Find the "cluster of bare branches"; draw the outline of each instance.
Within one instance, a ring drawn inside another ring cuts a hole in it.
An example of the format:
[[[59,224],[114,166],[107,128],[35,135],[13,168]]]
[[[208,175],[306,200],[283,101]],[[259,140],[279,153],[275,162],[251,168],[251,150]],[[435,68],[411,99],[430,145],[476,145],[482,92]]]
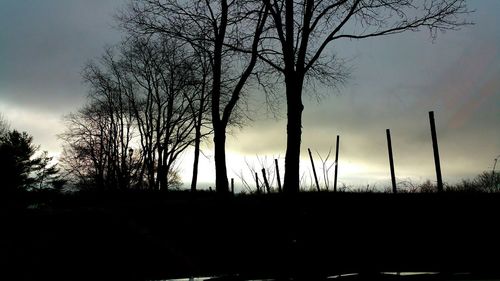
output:
[[[258,61],[258,55],[257,50],[268,14],[264,4],[254,0],[236,1],[207,1],[195,0],[187,1],[165,0],[148,0],[146,1],[132,1],[127,8],[120,14],[119,19],[125,29],[131,33],[151,36],[158,35],[174,38],[200,53],[204,54],[210,63],[210,76],[212,80],[210,91],[211,103],[211,119],[214,138],[214,157],[216,168],[216,190],[222,193],[229,192],[226,162],[226,134],[228,126],[241,118],[238,113],[245,113],[238,110],[244,93]],[[240,48],[249,52],[239,52]]]
[[[176,162],[182,153],[189,147],[194,145],[199,155],[200,142],[212,131],[207,125],[209,118],[207,114],[210,97],[207,89],[211,82],[207,76],[206,63],[203,58],[184,47],[176,41],[167,37],[135,37],[127,40],[117,47],[106,51],[98,61],[89,63],[83,72],[84,79],[89,87],[88,104],[75,113],[67,116],[67,131],[60,136],[65,142],[65,152],[62,160],[67,170],[81,182],[98,187],[121,189],[133,187],[163,190],[180,185]],[[196,187],[196,177],[193,184]]]
[[[276,164],[279,158],[280,157],[273,157],[269,158],[266,156],[262,157],[256,156],[257,161],[252,162],[245,158],[244,161],[247,169],[233,172],[240,181],[245,192],[254,193],[262,193],[281,192],[281,183],[278,177],[279,169]],[[249,178],[253,180],[250,183],[248,180]]]

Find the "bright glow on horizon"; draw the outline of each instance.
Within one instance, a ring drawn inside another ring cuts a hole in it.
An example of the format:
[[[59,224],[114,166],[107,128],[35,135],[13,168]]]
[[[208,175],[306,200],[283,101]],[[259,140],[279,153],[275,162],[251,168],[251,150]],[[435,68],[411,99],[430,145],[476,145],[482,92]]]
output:
[[[47,150],[55,162],[59,159],[62,149],[62,142],[56,139],[56,135],[62,133],[65,128],[61,117],[58,113],[30,110],[30,108],[18,107],[2,101],[0,105],[0,109],[11,128],[27,132],[34,137],[34,144],[40,145],[40,151]],[[274,159],[278,157],[281,181],[283,184],[284,170],[284,152],[277,152],[265,151],[262,155],[258,153],[250,154],[248,150],[252,140],[244,139],[246,145],[245,152],[239,152],[238,137],[246,138],[245,131],[251,131],[256,128],[248,127],[237,135],[231,137],[232,144],[236,149],[228,149],[226,158],[228,179],[234,178],[237,189],[241,189],[246,184],[251,188],[255,188],[255,180],[254,171],[258,172],[259,180],[262,181],[261,169],[265,166],[271,185],[277,186],[277,181],[275,176]],[[390,175],[385,151],[380,152],[379,158],[360,158],[347,149],[360,144],[356,143],[352,144],[343,143],[345,150],[341,150],[339,165],[338,186],[359,187],[374,186],[382,189],[390,185]],[[402,166],[409,164],[402,161],[396,161],[396,176],[398,181],[410,181],[414,183],[419,183],[429,179],[433,181],[435,175],[433,170],[432,159],[428,158],[428,163],[418,167],[412,166]],[[215,171],[213,155],[213,146],[209,143],[203,149],[199,164],[198,185],[200,189],[206,189],[215,186]],[[193,153],[191,148],[183,154],[178,164],[182,180],[185,188],[189,188],[192,176],[192,169]],[[301,185],[306,189],[315,186],[311,165],[306,149],[303,144],[301,163]],[[445,180],[449,183],[457,182],[464,177],[449,176],[445,168],[463,173],[468,171],[460,168],[461,161],[442,161]],[[322,164],[315,150],[313,154],[320,187],[324,188],[324,176]],[[333,187],[334,171],[334,165],[329,170],[330,189]],[[333,162],[333,156],[331,155],[326,167],[330,166]],[[260,143],[263,137],[259,137]],[[402,154],[396,154],[397,158]],[[278,146],[283,146],[280,142]],[[446,145],[441,147],[446,149]],[[324,156],[324,152],[320,152]]]
[[[267,176],[271,186],[277,187],[277,182],[275,172],[274,157],[270,156],[265,156],[259,157],[255,155],[247,155],[233,151],[227,151],[226,159],[228,176],[229,181],[234,178],[236,189],[244,189],[247,184],[251,189],[255,189],[255,172],[257,172],[259,177],[259,181],[262,185],[262,174],[261,169],[265,167]],[[355,162],[348,159],[339,159],[338,174],[338,188],[345,186],[349,188],[361,188],[369,186],[379,189],[383,189],[390,186],[390,172],[388,167]],[[203,152],[206,156],[200,155],[198,178],[198,187],[201,189],[207,189],[215,186],[215,170],[212,151],[207,149]],[[303,150],[301,161],[301,173],[299,176],[301,179],[301,188],[307,189],[316,187],[310,161],[308,155]],[[185,188],[189,188],[192,177],[192,167],[193,151],[189,150],[183,156],[182,161],[179,165],[182,180]],[[313,155],[318,179],[321,188],[325,189],[325,175],[323,172],[323,166],[320,159]],[[416,174],[403,177],[397,177],[398,181],[410,181],[414,183],[420,183],[428,179],[432,179],[434,175],[430,173],[427,177]],[[334,174],[334,160],[329,160],[325,165],[326,168],[331,167],[328,172],[329,189],[333,190]],[[281,184],[283,183],[284,171],[284,156],[277,157],[280,171]]]

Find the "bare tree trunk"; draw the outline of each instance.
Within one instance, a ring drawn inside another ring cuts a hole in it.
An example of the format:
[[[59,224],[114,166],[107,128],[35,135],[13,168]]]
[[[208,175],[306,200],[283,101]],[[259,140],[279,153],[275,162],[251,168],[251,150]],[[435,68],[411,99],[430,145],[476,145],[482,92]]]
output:
[[[150,160],[148,167],[148,173],[149,189],[151,190],[155,190],[155,183],[154,160]],[[151,159],[153,159],[152,157]]]
[[[213,70],[212,99],[211,103],[212,117],[212,121],[214,133],[214,152],[216,176],[216,193],[227,193],[229,189],[227,176],[227,172],[225,154],[225,135],[226,125],[221,120],[220,106],[221,92],[222,57],[223,45],[227,26],[228,8],[227,0],[220,1],[221,7],[221,17],[219,26],[215,26],[214,30],[217,35],[215,39],[214,49]]]
[[[227,170],[225,154],[225,142],[226,140],[225,129],[221,128],[214,129],[214,153],[216,172],[216,192],[220,194],[229,192],[228,180],[227,175]]]
[[[294,73],[296,75],[290,75],[289,79],[286,79],[287,111],[288,120],[287,127],[287,148],[285,158],[285,170],[283,190],[286,193],[295,193],[299,192],[300,174],[300,157],[302,118],[302,114],[304,107],[302,103],[301,93],[302,91],[302,80]]]
[[[198,120],[199,122],[195,129],[195,137],[194,152],[193,171],[191,185],[191,191],[196,191],[197,184],[198,170],[199,156],[200,152],[201,132],[201,120]],[[200,112],[201,114],[201,110],[200,108]]]

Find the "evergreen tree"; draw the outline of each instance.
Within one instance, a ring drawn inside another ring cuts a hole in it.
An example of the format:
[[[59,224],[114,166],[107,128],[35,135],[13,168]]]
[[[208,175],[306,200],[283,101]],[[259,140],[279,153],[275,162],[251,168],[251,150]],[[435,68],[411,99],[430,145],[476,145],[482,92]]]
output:
[[[4,188],[3,191],[10,191],[29,190],[46,188],[59,181],[58,170],[55,165],[50,165],[51,157],[48,157],[46,150],[40,156],[36,157],[35,154],[39,150],[39,146],[32,144],[33,138],[25,132],[20,133],[16,130],[12,130],[7,132],[0,136],[0,179]]]

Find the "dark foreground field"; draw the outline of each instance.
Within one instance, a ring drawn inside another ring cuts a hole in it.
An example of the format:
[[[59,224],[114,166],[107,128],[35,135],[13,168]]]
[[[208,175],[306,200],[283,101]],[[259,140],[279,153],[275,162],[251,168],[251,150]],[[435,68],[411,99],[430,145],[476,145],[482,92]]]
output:
[[[468,272],[489,277],[500,274],[500,194],[445,193],[441,194],[323,193],[302,193],[296,196],[275,195],[220,197],[207,193],[190,194],[186,192],[164,193],[129,192],[64,196],[47,195],[40,197],[2,196],[0,211],[0,280],[143,280],[196,276],[218,276],[239,275],[245,278],[292,277],[310,280],[338,274],[356,272],[368,276],[376,272],[410,271],[455,273]]]

